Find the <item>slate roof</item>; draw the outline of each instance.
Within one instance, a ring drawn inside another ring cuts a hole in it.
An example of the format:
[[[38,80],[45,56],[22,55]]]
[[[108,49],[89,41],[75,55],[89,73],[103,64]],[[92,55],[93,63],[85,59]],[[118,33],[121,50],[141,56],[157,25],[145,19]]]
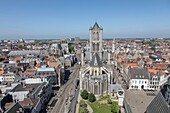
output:
[[[100,28],[97,22],[96,21],[93,27],[93,29],[98,28],[96,29]]]
[[[43,83],[39,83],[37,84],[25,84],[25,88],[22,84],[19,84],[14,88],[9,92],[25,91],[34,90],[35,90]]]
[[[143,68],[132,68],[129,70],[130,74],[130,78],[133,79],[149,79],[149,73],[147,69]]]
[[[170,107],[169,109],[168,105],[165,100],[161,92],[160,91],[157,95],[152,101],[147,108],[146,113],[170,113]]]
[[[98,24],[96,21],[92,28],[90,28],[90,30],[97,29],[103,30],[102,29]]]
[[[102,65],[102,61],[101,61],[99,56],[96,52],[92,58],[92,62],[91,60],[90,65],[92,67],[101,67]]]
[[[15,103],[12,107],[8,109],[5,113],[15,113],[21,109],[22,109],[23,112],[24,110],[20,104],[19,103]]]

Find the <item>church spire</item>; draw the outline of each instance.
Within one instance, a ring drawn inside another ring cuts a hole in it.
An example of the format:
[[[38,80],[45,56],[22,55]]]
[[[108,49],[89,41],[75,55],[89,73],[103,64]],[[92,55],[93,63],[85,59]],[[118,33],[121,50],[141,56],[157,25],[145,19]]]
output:
[[[101,29],[103,28],[99,26],[97,22],[94,22],[96,23],[92,26],[94,27],[90,27],[90,30],[97,29],[103,30]]]

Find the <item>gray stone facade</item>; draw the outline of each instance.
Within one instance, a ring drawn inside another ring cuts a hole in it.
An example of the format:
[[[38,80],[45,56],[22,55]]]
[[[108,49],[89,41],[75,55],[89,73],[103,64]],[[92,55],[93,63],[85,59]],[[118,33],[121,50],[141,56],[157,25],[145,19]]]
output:
[[[103,60],[103,54],[102,56],[103,50],[102,52],[103,44],[103,39],[102,41],[103,33],[103,28],[99,27],[99,26],[96,22],[93,27],[90,28],[90,58],[87,64],[85,63],[84,62],[85,59],[84,58],[85,51],[82,51],[82,57],[81,57],[82,62],[82,66],[80,70],[80,90],[86,90],[91,93],[93,93],[97,96],[99,97],[101,96],[110,94],[111,92],[110,88],[111,84],[112,70],[108,68],[110,64],[110,56],[108,56],[107,60],[108,61],[104,63]],[[109,53],[108,55],[110,55]]]

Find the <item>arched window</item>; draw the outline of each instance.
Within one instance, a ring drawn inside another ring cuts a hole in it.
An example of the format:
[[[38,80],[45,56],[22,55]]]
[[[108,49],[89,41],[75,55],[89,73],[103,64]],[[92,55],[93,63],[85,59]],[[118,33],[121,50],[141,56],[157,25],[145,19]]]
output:
[[[99,43],[97,43],[97,51],[99,51]]]
[[[95,44],[93,44],[93,51],[95,51]]]
[[[93,35],[93,39],[96,40],[94,41],[99,40],[99,33],[98,32],[94,32]]]

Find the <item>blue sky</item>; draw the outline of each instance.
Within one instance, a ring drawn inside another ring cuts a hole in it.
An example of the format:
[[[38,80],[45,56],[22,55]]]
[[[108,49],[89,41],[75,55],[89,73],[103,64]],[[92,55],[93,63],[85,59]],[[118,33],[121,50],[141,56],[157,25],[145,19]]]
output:
[[[26,39],[30,38],[34,39],[49,38],[58,38],[73,37],[78,36],[82,38],[89,38],[89,28],[96,20],[104,29],[104,38],[128,38],[138,38],[136,37],[145,38],[149,37],[154,38],[163,37],[170,38],[170,0],[0,0],[0,39],[17,39],[22,38]]]

